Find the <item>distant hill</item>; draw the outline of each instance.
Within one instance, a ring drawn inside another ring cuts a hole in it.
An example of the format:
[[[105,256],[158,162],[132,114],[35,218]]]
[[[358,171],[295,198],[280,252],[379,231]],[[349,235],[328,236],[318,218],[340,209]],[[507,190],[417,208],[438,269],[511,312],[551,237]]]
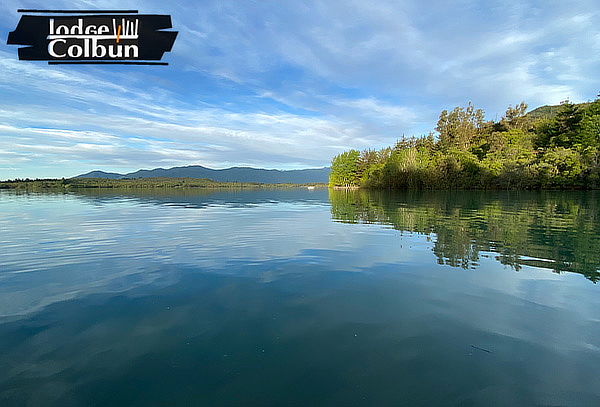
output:
[[[235,167],[217,170],[197,165],[191,166],[175,167],[167,169],[160,168],[149,170],[140,170],[130,173],[125,174],[111,173],[100,171],[94,171],[74,177],[75,178],[105,178],[112,179],[135,178],[203,178],[221,182],[274,183],[272,184],[285,183],[327,183],[330,169],[326,167],[324,168],[293,170],[271,170],[246,167]]]
[[[553,118],[557,114],[560,109],[560,105],[546,105],[537,108],[527,113],[526,117],[533,119],[549,119]],[[581,108],[586,106],[591,103],[581,103],[575,105]]]
[[[124,178],[124,174],[106,172],[97,170],[98,171],[92,171],[85,174],[79,175],[73,178],[97,178],[116,179],[120,179]]]

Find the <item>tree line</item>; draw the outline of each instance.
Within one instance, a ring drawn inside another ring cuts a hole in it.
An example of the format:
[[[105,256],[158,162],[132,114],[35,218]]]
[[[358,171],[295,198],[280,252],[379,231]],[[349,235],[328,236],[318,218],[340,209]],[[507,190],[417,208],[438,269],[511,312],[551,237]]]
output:
[[[321,184],[267,184],[261,183],[227,182],[214,181],[209,179],[191,178],[168,178],[157,177],[153,178],[134,178],[120,179],[98,178],[38,179],[20,179],[0,181],[0,190],[4,189],[29,191],[48,190],[70,190],[99,188],[124,189],[144,189],[177,188],[183,189],[188,188],[231,188],[235,189],[242,188],[291,188],[301,186],[315,186],[324,187],[327,185]]]
[[[450,189],[454,188],[491,189],[507,188],[512,189],[595,189],[600,187],[600,98],[590,103],[576,104],[566,101],[557,107],[543,107],[527,113],[528,106],[523,102],[515,106],[509,106],[502,118],[497,121],[486,120],[482,109],[477,109],[470,103],[465,107],[457,107],[450,111],[445,110],[441,112],[435,131],[426,136],[400,139],[394,146],[378,150],[349,150],[334,157],[331,164],[330,186],[363,187],[377,189]]]

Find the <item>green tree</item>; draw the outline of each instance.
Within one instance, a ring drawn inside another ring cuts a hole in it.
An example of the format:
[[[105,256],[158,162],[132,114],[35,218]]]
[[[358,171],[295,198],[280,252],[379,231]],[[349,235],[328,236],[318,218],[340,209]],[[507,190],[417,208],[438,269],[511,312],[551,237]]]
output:
[[[577,143],[583,148],[587,148],[592,147],[597,149],[600,148],[600,99],[597,99],[588,106],[584,111],[582,120],[581,120],[579,133],[577,139]]]
[[[332,161],[330,176],[329,181],[331,186],[344,186],[346,187],[358,185],[360,178],[359,164],[360,152],[357,150],[349,150],[351,151],[344,152],[334,157]]]
[[[540,158],[537,167],[539,171],[539,175],[543,186],[556,187],[575,186],[580,184],[583,168],[580,154],[574,150],[562,147],[556,147],[547,150]]]
[[[463,150],[469,149],[478,138],[484,126],[484,112],[480,109],[475,109],[470,101],[466,108],[458,107],[449,112],[445,110],[441,112],[436,128],[436,130],[439,134],[439,141],[442,148],[457,148]]]
[[[540,140],[539,144],[551,147],[561,147],[570,148],[579,143],[579,138],[580,124],[583,117],[582,113],[579,107],[568,101],[563,101],[555,118],[550,121],[540,128]]]
[[[506,111],[505,114],[499,123],[503,130],[507,130],[505,131],[516,129],[524,130],[527,125],[527,120],[526,113],[528,106],[525,102],[522,102],[514,106],[516,107],[509,106]]]

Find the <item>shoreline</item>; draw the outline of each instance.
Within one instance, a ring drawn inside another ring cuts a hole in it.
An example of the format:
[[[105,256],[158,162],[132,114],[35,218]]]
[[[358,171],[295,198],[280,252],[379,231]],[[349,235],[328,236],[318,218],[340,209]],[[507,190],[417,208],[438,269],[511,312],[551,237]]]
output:
[[[236,182],[218,182],[207,179],[187,178],[147,178],[125,179],[85,178],[72,178],[70,179],[34,179],[0,181],[0,190],[61,190],[66,191],[82,189],[253,189],[268,188],[273,189],[296,188],[328,188],[327,184],[321,183],[307,183],[299,184]]]

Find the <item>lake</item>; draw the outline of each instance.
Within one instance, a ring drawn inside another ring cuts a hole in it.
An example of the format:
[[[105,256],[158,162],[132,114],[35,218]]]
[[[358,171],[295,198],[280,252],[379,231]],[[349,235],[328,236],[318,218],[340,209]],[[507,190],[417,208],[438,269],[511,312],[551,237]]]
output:
[[[0,406],[394,406],[402,405],[521,406],[600,406],[600,241],[600,194],[593,192],[380,192],[291,189],[195,190],[86,191],[67,194],[0,193]]]

